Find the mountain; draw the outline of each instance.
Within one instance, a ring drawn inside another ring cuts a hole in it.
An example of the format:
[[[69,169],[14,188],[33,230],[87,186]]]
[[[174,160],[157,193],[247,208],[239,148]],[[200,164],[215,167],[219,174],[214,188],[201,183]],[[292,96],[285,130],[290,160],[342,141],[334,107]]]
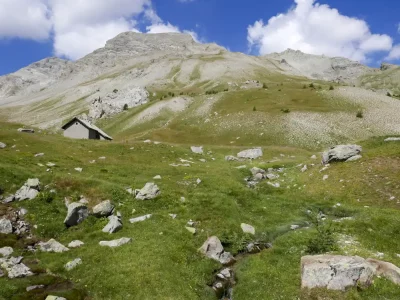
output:
[[[76,115],[81,115],[93,122],[98,122],[114,135],[133,138],[148,133],[166,138],[173,132],[190,141],[189,129],[208,132],[208,138],[221,139],[228,143],[238,130],[247,132],[249,140],[257,131],[269,129],[265,133],[271,143],[276,141],[278,136],[284,136],[283,143],[290,144],[302,143],[309,145],[328,144],[335,141],[366,137],[376,134],[393,134],[398,132],[397,117],[393,115],[400,102],[394,98],[386,97],[387,92],[395,96],[399,86],[399,66],[385,65],[380,70],[371,68],[344,58],[333,58],[307,54],[289,49],[281,53],[275,53],[260,57],[231,52],[215,44],[197,44],[190,35],[177,33],[149,34],[125,32],[108,41],[105,46],[74,62],[53,58],[42,60],[12,74],[0,77],[0,117],[5,120],[59,131],[61,124]],[[363,126],[357,126],[352,118],[358,110],[364,111]],[[383,109],[389,122],[383,122],[380,117]],[[181,126],[188,121],[192,126]],[[332,84],[335,90],[327,92]],[[282,114],[282,110],[291,112]]]

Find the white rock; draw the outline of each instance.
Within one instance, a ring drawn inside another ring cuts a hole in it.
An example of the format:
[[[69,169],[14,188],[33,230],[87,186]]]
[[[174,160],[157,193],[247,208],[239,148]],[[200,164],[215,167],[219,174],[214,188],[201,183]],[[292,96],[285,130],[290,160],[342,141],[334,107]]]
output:
[[[400,141],[400,137],[390,137],[388,138],[387,138],[383,141],[387,142],[396,141]]]
[[[197,185],[199,185],[202,181],[202,180],[198,178],[196,181]]]
[[[263,154],[262,149],[260,148],[253,148],[255,149],[250,149],[239,152],[237,155],[238,158],[255,159],[262,156]]]
[[[80,168],[78,167],[73,169],[78,172],[82,172],[83,170],[83,168]]]
[[[4,256],[2,257],[7,257],[11,255],[13,252],[13,248],[9,247],[2,247],[4,248],[0,248],[0,255]]]
[[[303,172],[303,173],[307,171],[308,170],[307,165],[304,165],[302,169],[301,168],[301,172]]]
[[[69,251],[69,249],[60,243],[53,239],[51,239],[47,242],[42,242],[38,243],[39,246],[41,251],[46,252],[52,252],[59,253]]]
[[[159,175],[157,175],[152,178],[156,180],[160,180],[163,178]]]
[[[191,146],[191,151],[194,153],[199,154],[203,154],[203,147],[201,146],[197,146],[199,147],[195,146]]]
[[[33,274],[30,269],[25,265],[22,263],[18,263],[11,267],[12,268],[7,269],[9,279],[17,278],[20,278],[28,276],[32,276]]]
[[[4,143],[0,142],[0,149],[2,149],[6,148],[7,145]]]
[[[78,265],[82,264],[82,260],[79,258],[77,258],[65,264],[65,266],[64,266],[67,271],[69,271],[77,267]]]
[[[46,164],[46,166],[50,167],[54,167],[57,165],[55,163],[49,162]]]
[[[144,221],[151,218],[152,216],[152,214],[148,214],[146,215],[130,219],[130,223],[135,223]]]
[[[235,260],[234,258],[229,252],[225,252],[223,247],[219,239],[215,236],[210,236],[199,249],[199,252],[210,258],[220,262],[221,263],[227,265],[232,264]]]
[[[177,215],[178,214],[169,214],[169,215],[172,219],[176,219]]]
[[[38,153],[33,156],[35,157],[39,157],[44,156],[44,153]]]
[[[315,155],[313,155],[309,158],[313,159],[317,159],[317,156]]]
[[[122,223],[120,217],[116,216],[109,216],[108,219],[109,219],[109,223],[102,229],[103,232],[107,232],[111,234],[116,232],[122,229]]]
[[[5,234],[11,234],[13,231],[12,224],[10,220],[3,218],[1,219],[0,220],[0,233]]]
[[[136,196],[136,199],[141,200],[148,200],[156,198],[161,192],[157,185],[156,185],[153,183],[146,183],[146,184],[139,192]]]
[[[93,208],[93,215],[100,218],[101,217],[106,217],[110,216],[113,213],[114,209],[114,205],[112,204],[110,200],[107,200],[103,201],[94,207]]]
[[[328,179],[329,177],[329,175],[324,175],[323,178],[324,181]]]
[[[114,247],[118,247],[131,242],[133,240],[130,238],[120,238],[120,239],[109,241],[100,241],[99,244],[101,246]]]
[[[83,245],[85,244],[83,242],[78,240],[75,240],[71,242],[68,245],[69,248],[78,248],[82,246]]]
[[[244,233],[248,233],[254,235],[255,235],[255,228],[252,226],[248,224],[242,223],[241,224],[241,228]]]

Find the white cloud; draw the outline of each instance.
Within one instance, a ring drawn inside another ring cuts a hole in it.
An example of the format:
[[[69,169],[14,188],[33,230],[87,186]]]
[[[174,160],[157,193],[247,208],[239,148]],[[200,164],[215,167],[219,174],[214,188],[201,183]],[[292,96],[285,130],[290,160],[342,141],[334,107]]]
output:
[[[147,33],[180,32],[191,34],[195,40],[199,40],[196,33],[192,31],[182,30],[169,23],[164,23],[153,8],[151,0],[96,0],[95,2],[87,0],[0,0],[0,37],[16,37],[37,40],[47,40],[53,32],[54,53],[58,56],[65,57],[73,60],[78,59],[105,45],[106,41],[123,32],[130,31],[139,32],[137,25],[139,22],[152,23],[147,28]]]
[[[44,40],[49,37],[52,24],[48,17],[50,12],[49,12],[48,8],[42,0],[1,0],[0,7],[0,38],[9,38],[14,37],[37,40]]]
[[[398,44],[394,46],[388,55],[385,59],[388,60],[400,60],[400,44]]]
[[[330,56],[341,56],[360,61],[366,61],[369,53],[380,51],[390,51],[392,47],[392,39],[387,35],[372,34],[369,29],[368,24],[364,21],[359,19],[341,15],[339,11],[326,5],[315,3],[315,0],[294,0],[296,5],[284,14],[280,14],[270,19],[266,25],[262,20],[256,22],[252,25],[248,26],[248,41],[251,47],[256,47],[261,55],[276,52],[280,52],[290,48],[313,54],[324,54]]]

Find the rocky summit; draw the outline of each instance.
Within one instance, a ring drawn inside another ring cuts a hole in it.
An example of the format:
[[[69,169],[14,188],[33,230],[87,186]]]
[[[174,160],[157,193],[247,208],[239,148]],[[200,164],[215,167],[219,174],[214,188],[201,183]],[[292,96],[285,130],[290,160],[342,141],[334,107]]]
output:
[[[0,78],[0,299],[205,299],[267,299],[400,299],[400,167],[400,66],[385,63],[378,69],[345,58],[314,55],[292,50],[258,56],[232,52],[216,44],[196,42],[190,34],[174,33],[149,34],[126,32],[113,37],[100,48],[75,61],[58,58],[47,58]],[[77,20],[84,16],[81,6],[77,6]],[[313,4],[323,11],[327,5]]]

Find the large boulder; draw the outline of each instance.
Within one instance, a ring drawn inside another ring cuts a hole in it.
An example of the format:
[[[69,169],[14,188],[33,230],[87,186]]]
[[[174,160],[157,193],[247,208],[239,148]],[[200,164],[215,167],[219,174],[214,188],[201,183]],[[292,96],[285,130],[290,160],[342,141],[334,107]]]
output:
[[[68,210],[67,215],[64,221],[64,223],[67,227],[76,226],[88,217],[89,213],[87,206],[83,204],[78,202],[75,202],[68,205]]]
[[[117,216],[109,216],[108,219],[109,219],[109,223],[104,227],[102,231],[107,233],[107,232],[111,234],[112,233],[114,233],[122,229],[122,225],[121,218]]]
[[[362,147],[358,145],[337,145],[324,152],[322,156],[322,163],[327,164],[331,162],[337,162],[346,161],[355,156],[359,155],[362,151]]]
[[[16,193],[14,197],[15,201],[31,200],[35,198],[38,194],[40,190],[40,183],[39,179],[35,178],[36,179],[28,179],[25,183]]]
[[[9,257],[13,252],[13,248],[9,247],[2,247],[4,248],[0,248],[0,255],[2,255],[4,257]]]
[[[146,185],[140,190],[136,196],[136,199],[141,200],[148,200],[156,198],[161,192],[157,185],[153,183],[146,183]]]
[[[398,285],[400,285],[400,268],[391,263],[377,260],[368,258],[367,261],[370,265],[374,267],[376,275],[382,276],[386,278],[394,283]]]
[[[225,252],[223,247],[219,239],[215,236],[210,236],[199,249],[199,252],[208,257],[209,258],[216,260],[225,265],[229,265],[233,263],[234,263],[235,260],[233,256],[229,252]]]
[[[93,208],[93,215],[97,217],[106,217],[110,216],[113,212],[114,210],[114,206],[111,202],[110,200],[106,200],[97,205]]]
[[[33,274],[30,269],[30,268],[23,264],[24,263],[18,263],[20,264],[16,264],[10,268],[7,269],[9,279],[17,278],[20,278],[28,276],[32,276]]]
[[[344,291],[346,288],[360,285],[367,286],[371,284],[375,271],[373,267],[363,258],[356,256],[326,255],[317,255],[313,256],[305,256],[301,258],[301,284],[302,288],[326,288],[332,290],[340,290]]]
[[[11,234],[13,231],[13,229],[11,221],[7,219],[3,218],[1,219],[0,220],[0,233],[5,234]]]
[[[100,241],[99,244],[100,246],[104,246],[111,247],[111,248],[118,247],[131,242],[133,240],[130,238],[120,238],[120,239],[108,241]]]
[[[40,248],[41,251],[46,252],[52,252],[59,253],[69,251],[69,249],[60,243],[53,239],[51,239],[47,242],[41,242],[38,244]]]
[[[260,148],[252,148],[254,149],[250,149],[239,152],[237,155],[238,158],[255,159],[262,156],[263,154],[262,149]]]

